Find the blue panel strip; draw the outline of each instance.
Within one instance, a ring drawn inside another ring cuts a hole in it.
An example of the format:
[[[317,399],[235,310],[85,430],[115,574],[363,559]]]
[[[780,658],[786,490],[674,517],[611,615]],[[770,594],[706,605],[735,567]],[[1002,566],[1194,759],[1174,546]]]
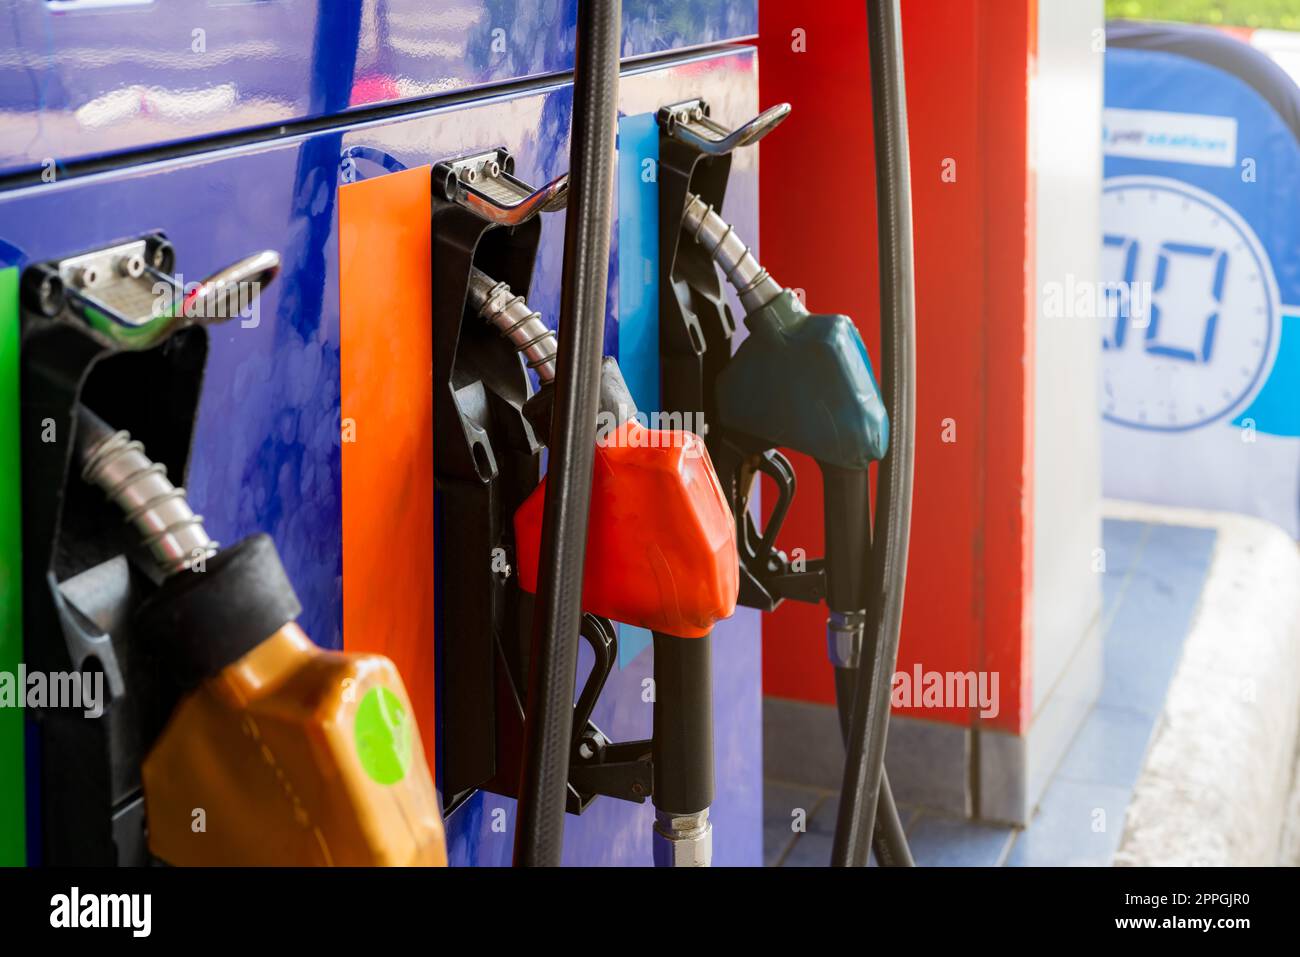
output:
[[[658,305],[658,128],[654,113],[620,117],[618,133],[618,360],[623,376],[640,411],[650,413],[660,409],[660,382]],[[618,667],[624,668],[653,642],[650,631],[621,623],[619,627]]]
[[[658,129],[654,113],[620,117],[618,135],[618,280],[619,314],[618,361],[625,380],[640,411],[647,413],[658,411],[660,407],[659,336],[658,319]]]
[[[618,633],[618,665],[620,669],[626,668],[642,652],[652,644],[653,637],[650,631],[642,627],[619,623],[617,627]]]

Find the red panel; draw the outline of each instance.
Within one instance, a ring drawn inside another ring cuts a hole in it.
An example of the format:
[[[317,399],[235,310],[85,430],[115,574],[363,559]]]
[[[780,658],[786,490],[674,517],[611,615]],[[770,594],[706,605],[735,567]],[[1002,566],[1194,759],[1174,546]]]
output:
[[[781,128],[762,142],[760,161],[761,261],[782,284],[805,291],[807,306],[814,312],[842,312],[855,318],[871,356],[879,356],[877,313],[878,278],[874,254],[874,188],[870,179],[871,129],[866,106],[869,96],[864,4],[760,4],[759,52],[760,107],[790,101],[794,110]],[[763,677],[765,694],[828,703],[834,700],[833,676],[826,657],[824,607],[788,602],[764,620]],[[817,467],[808,457],[787,451],[799,475],[798,491],[778,544],[789,553],[801,548],[809,558],[824,553],[822,486]],[[835,163],[854,186],[851,190],[814,187],[814,182],[830,182],[809,169],[819,163]],[[773,502],[773,488],[765,487],[762,501]],[[820,159],[810,155],[810,147],[821,150]]]
[[[423,167],[343,186],[339,195],[342,460],[343,638],[345,650],[383,653],[396,664],[410,695],[431,767],[435,729],[434,666],[432,343],[430,289],[430,171]]]
[[[1001,675],[1002,712],[987,724],[1017,733],[1026,729],[1032,716],[1030,678],[1030,595],[1032,560],[1032,435],[1034,276],[1034,183],[1029,144],[1029,93],[1036,66],[1037,44],[1036,1],[1022,0],[1016,3],[984,3],[998,14],[984,16],[980,25],[985,160],[983,186],[987,210],[983,248],[985,276],[985,340],[983,393],[986,398],[983,468],[985,477],[984,514],[984,593],[983,654],[974,666]]]
[[[915,498],[900,670],[961,671],[999,668],[1002,710],[993,725],[1019,731],[1028,695],[1026,654],[1028,580],[1029,368],[1030,173],[1027,166],[1028,81],[1032,52],[1032,0],[975,3],[968,0],[930,0],[903,4],[916,249],[918,350],[918,415]],[[763,107],[789,100],[795,111],[783,127],[763,142],[760,173],[762,261],[782,283],[806,290],[811,310],[844,312],[856,318],[872,356],[879,357],[878,289],[869,79],[864,4],[788,4],[760,3],[760,96]],[[823,608],[787,603],[764,624],[764,693],[827,704],[833,701],[833,682],[825,651]],[[821,482],[812,462],[794,455],[800,479],[796,504],[783,532],[781,547],[819,555],[823,549]],[[809,174],[813,147],[828,151],[852,189],[817,188],[828,179]],[[969,725],[973,713],[968,709],[909,709],[924,718]],[[947,419],[955,426],[956,442],[944,441]]]

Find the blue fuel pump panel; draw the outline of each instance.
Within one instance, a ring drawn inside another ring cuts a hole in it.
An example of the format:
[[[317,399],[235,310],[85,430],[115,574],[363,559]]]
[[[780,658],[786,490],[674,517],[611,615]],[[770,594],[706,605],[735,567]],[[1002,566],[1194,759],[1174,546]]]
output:
[[[23,168],[58,174],[80,158],[309,120],[568,71],[573,65],[577,1],[507,4],[483,0],[185,0],[0,0],[0,19],[7,27],[0,63],[0,116],[4,116],[4,135],[0,137],[0,170]],[[757,0],[629,0],[623,4],[623,57],[646,56],[757,34]]]
[[[516,174],[530,183],[544,183],[567,171],[573,92],[567,83],[538,81],[467,102],[430,102],[411,112],[178,155],[132,165],[0,185],[0,269],[56,258],[155,230],[164,230],[177,252],[177,269],[188,282],[258,249],[278,249],[283,272],[258,302],[255,313],[213,328],[188,482],[188,495],[216,540],[231,543],[260,530],[272,534],[305,610],[300,622],[317,643],[337,649],[342,643],[341,554],[340,349],[338,191],[340,183],[419,167],[484,146],[505,146],[517,160]],[[714,810],[716,864],[761,864],[761,687],[758,612],[743,609],[715,629],[715,715],[718,792]],[[621,113],[636,116],[691,96],[706,96],[721,116],[738,120],[757,112],[757,55],[748,47],[687,54],[678,61],[629,71],[619,88]],[[572,864],[648,864],[653,807],[601,798],[583,816],[568,818],[564,862]],[[480,792],[448,818],[447,833],[452,864],[507,864],[511,859],[514,801]],[[644,683],[652,674],[649,652],[626,659],[610,678],[593,720],[616,740],[649,737],[652,713]],[[553,323],[559,311],[563,216],[546,216],[529,302]],[[112,140],[56,131],[77,98],[69,89],[51,89],[44,95],[59,107],[44,115],[45,135],[69,148]],[[748,210],[736,227],[756,236],[757,167],[747,159],[732,174],[736,210]],[[330,82],[311,93],[330,110],[347,109],[352,86]],[[609,296],[605,353],[619,356],[618,295]],[[150,126],[145,133],[126,123],[117,131],[132,145],[170,135]],[[5,161],[31,160],[52,142],[39,138]],[[421,315],[375,316],[373,334],[382,335],[385,322],[428,321]],[[20,12],[20,42],[32,14]],[[231,24],[254,13],[237,6]],[[18,96],[7,78],[1,96]],[[7,146],[27,140],[5,136]],[[389,3],[389,17],[404,5]]]

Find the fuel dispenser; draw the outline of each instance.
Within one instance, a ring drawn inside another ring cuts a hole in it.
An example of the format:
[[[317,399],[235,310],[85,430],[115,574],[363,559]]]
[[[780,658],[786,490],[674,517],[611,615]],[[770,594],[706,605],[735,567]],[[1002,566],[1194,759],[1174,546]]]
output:
[[[552,440],[557,336],[514,290],[526,291],[539,230],[536,215],[563,202],[563,179],[535,192],[512,176],[513,158],[501,150],[445,162],[435,167],[434,252],[435,304],[435,355],[452,353],[437,386],[457,424],[440,446],[437,472],[443,499],[443,549],[467,547],[472,558],[444,577],[443,596],[457,624],[445,629],[444,660],[487,662],[494,674],[472,683],[448,662],[444,786],[454,808],[476,787],[515,797],[522,757],[529,625],[540,576],[542,521],[548,480],[538,478],[540,449]],[[703,441],[688,432],[643,427],[615,360],[606,356],[601,367],[598,422],[589,429],[595,457],[582,583],[582,639],[592,647],[596,661],[574,705],[566,809],[581,814],[598,795],[655,805],[655,863],[668,866],[706,866],[710,860],[713,771],[710,636],[714,623],[733,612],[738,588],[733,521]],[[612,619],[648,628],[654,633],[654,731],[650,741],[613,742],[589,719],[618,654]],[[496,741],[487,741],[482,724],[465,726],[451,695],[483,707],[478,720],[495,719]],[[470,607],[469,583],[490,573],[494,599]],[[454,463],[492,465],[463,477],[450,475]],[[477,763],[478,779],[450,775]],[[479,539],[459,538],[464,527],[481,530]],[[539,388],[533,391],[525,367],[537,373]],[[512,277],[499,282],[488,268]]]
[[[895,426],[904,426],[903,450],[887,458],[881,497],[887,535],[873,551],[869,465],[888,456],[890,420],[861,337],[847,315],[811,315],[792,291],[779,286],[721,215],[732,151],[759,141],[790,113],[786,103],[772,108],[732,131],[711,118],[708,104],[699,99],[668,105],[659,110],[662,394],[665,408],[704,416],[710,448],[737,523],[741,604],[771,612],[785,599],[828,604],[828,651],[835,673],[842,734],[848,751],[834,862],[866,864],[866,844],[853,839],[863,820],[880,864],[907,865],[913,863],[883,767],[884,740],[905,570],[907,509],[910,505],[911,413],[898,397],[911,394],[911,365],[891,366]],[[911,328],[910,201],[907,197],[905,105],[901,110],[901,60],[896,3],[871,2],[873,79],[882,233],[882,315]],[[795,493],[795,472],[779,447],[801,451],[817,461],[824,485],[826,557],[797,570],[774,544]],[[758,474],[774,480],[778,499],[760,531],[749,501]],[[732,352],[736,323],[722,292],[720,272],[740,299],[749,336]],[[886,361],[894,359],[894,326],[885,330]],[[899,179],[906,230],[900,233]],[[902,255],[907,268],[890,273]]]
[[[279,256],[269,250],[249,257],[189,290],[171,276],[175,251],[160,233],[67,258],[30,265],[22,274],[22,426],[24,526],[24,655],[29,668],[102,680],[107,690],[102,716],[54,706],[39,711],[40,856],[47,864],[144,865],[156,860],[175,865],[443,864],[446,857],[437,799],[403,684],[391,662],[379,656],[330,653],[317,648],[294,622],[301,609],[270,538],[261,534],[221,550],[169,476],[184,476],[207,351],[206,325],[240,315],[279,270]]]

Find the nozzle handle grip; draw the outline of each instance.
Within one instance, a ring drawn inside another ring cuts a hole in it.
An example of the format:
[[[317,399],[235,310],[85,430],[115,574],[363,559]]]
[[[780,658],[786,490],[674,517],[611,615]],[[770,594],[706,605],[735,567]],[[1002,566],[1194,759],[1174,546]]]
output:
[[[654,632],[653,637],[654,673],[654,706],[652,752],[654,770],[653,803],[658,811],[677,816],[696,814],[709,808],[714,797],[711,649],[711,634],[700,638],[685,638]]]
[[[148,599],[137,614],[136,628],[181,689],[189,689],[223,670],[300,616],[302,609],[281,562],[273,540],[266,534],[255,534],[209,559],[203,572],[171,575],[159,590]]]
[[[824,500],[826,601],[832,612],[857,612],[866,608],[868,601],[868,565],[871,548],[871,508],[869,472],[865,469],[850,469],[819,461],[823,479]]]

